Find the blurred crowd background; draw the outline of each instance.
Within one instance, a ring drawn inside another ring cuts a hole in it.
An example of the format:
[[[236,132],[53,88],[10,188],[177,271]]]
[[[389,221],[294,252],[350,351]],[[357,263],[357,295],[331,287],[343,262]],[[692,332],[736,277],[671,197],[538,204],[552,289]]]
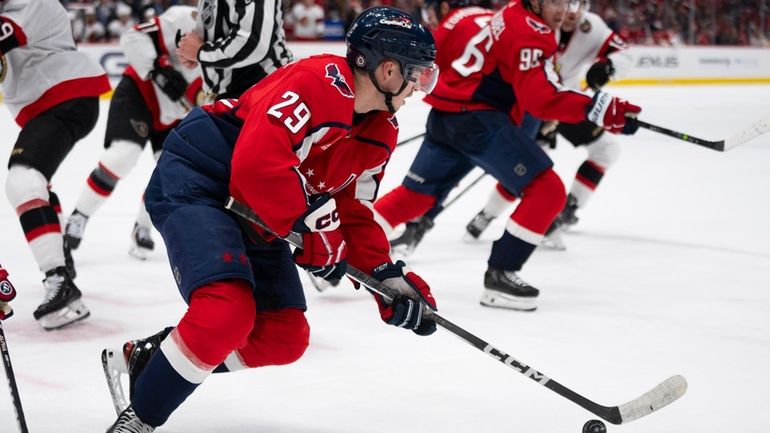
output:
[[[601,15],[613,29],[633,44],[670,46],[685,45],[724,45],[768,47],[770,20],[768,16],[768,0],[591,0],[590,10]],[[288,40],[341,40],[350,24],[361,11],[369,7],[384,4],[394,6],[420,18],[424,0],[284,0],[284,23]],[[124,30],[134,24],[148,19],[175,4],[197,5],[197,0],[104,0],[72,1],[62,0],[70,13],[76,40],[83,42],[104,42],[118,39]],[[490,7],[501,8],[506,2],[502,0],[485,0]]]

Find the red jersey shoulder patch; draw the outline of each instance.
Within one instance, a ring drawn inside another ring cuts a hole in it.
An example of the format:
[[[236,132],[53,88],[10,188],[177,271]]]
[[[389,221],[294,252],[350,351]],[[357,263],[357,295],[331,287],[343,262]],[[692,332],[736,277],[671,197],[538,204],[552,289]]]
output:
[[[525,17],[526,23],[535,31],[540,34],[548,34],[553,31],[546,25],[535,20],[530,17]]]
[[[326,73],[325,77],[331,79],[331,84],[344,96],[348,98],[354,98],[353,92],[348,85],[345,80],[345,78],[340,71],[337,65],[333,63],[326,64]]]

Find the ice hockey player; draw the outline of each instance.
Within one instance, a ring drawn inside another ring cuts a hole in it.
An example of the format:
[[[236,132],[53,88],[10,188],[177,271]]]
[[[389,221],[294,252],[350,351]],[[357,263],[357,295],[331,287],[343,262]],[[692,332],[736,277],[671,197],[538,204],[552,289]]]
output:
[[[112,97],[109,111],[105,136],[105,150],[97,166],[90,174],[78,200],[75,209],[68,219],[65,229],[65,249],[77,249],[82,239],[89,219],[107,200],[119,181],[132,171],[149,139],[155,158],[159,157],[165,137],[173,126],[189,112],[190,108],[198,103],[201,89],[200,70],[183,68],[176,54],[176,35],[192,31],[196,26],[197,9],[189,6],[174,6],[146,23],[135,25],[121,37],[121,47],[128,60],[128,65]],[[142,260],[155,247],[151,235],[151,221],[142,201],[131,235],[131,246],[128,253]]]
[[[9,159],[6,192],[10,204],[16,211],[23,230],[38,266],[44,274],[45,298],[32,315],[48,331],[88,317],[89,312],[81,299],[81,293],[66,270],[58,199],[49,186],[55,172],[75,143],[92,131],[98,117],[99,95],[110,90],[109,81],[103,69],[85,54],[76,50],[68,13],[58,0],[1,0],[0,5],[0,78],[5,102],[21,129]]]
[[[282,0],[263,2],[236,0],[202,0],[198,2],[199,15],[199,28],[182,36],[178,44],[178,54],[186,66],[193,68],[199,63],[203,74],[204,88],[211,99],[237,98],[250,87],[274,71],[292,60],[292,53],[286,48],[282,16]]]
[[[401,293],[390,303],[375,295],[383,321],[427,336],[436,330],[436,322],[422,314],[425,308],[437,308],[427,284],[401,262],[391,263],[386,235],[374,219],[371,207],[385,166],[396,143],[398,128],[393,114],[415,90],[431,91],[436,79],[435,45],[431,34],[406,13],[386,6],[363,11],[347,34],[348,56],[320,55],[301,60],[276,71],[247,91],[239,100],[221,100],[204,110],[195,109],[171,132],[145,195],[149,212],[167,247],[171,268],[188,309],[175,329],[124,346],[132,385],[131,403],[107,431],[113,433],[152,432],[212,373],[291,363],[300,358],[308,345],[309,327],[304,314],[306,303],[295,264],[327,278],[342,277],[348,262]],[[275,234],[302,233],[304,249],[291,253],[287,244],[248,222],[241,221],[222,207],[229,194],[252,208]]]
[[[554,69],[554,56],[558,48],[553,29],[559,29],[568,8],[578,8],[580,0],[526,0],[511,3],[493,15],[481,8],[457,9],[445,17],[435,33],[438,49],[437,65],[443,70],[437,87],[425,100],[433,107],[428,118],[425,139],[402,185],[379,199],[374,206],[379,220],[387,231],[424,213],[444,198],[451,188],[477,164],[522,199],[511,216],[504,233],[493,245],[484,279],[485,290],[481,299],[482,305],[528,311],[535,310],[539,290],[522,280],[517,274],[542,239],[547,229],[563,208],[566,200],[563,184],[552,168],[552,162],[541,148],[512,122],[520,123],[525,111],[540,119],[553,119],[574,123],[590,120],[607,130],[617,133],[633,133],[638,126],[627,118],[639,112],[641,108],[600,91],[593,97],[563,88]]]
[[[630,69],[632,61],[625,50],[627,46],[621,37],[611,30],[600,16],[588,11],[589,5],[588,0],[582,0],[578,11],[568,11],[558,34],[559,50],[557,55],[558,71],[564,86],[571,89],[581,89],[582,71],[588,68],[585,78],[589,88],[596,93],[610,80]],[[554,146],[557,133],[577,147],[584,145],[589,155],[579,168],[567,198],[566,206],[549,229],[544,244],[559,249],[563,249],[558,228],[565,229],[578,221],[576,211],[587,203],[607,170],[617,160],[620,150],[617,140],[595,124],[587,120],[576,124],[550,122],[544,127],[542,136]],[[516,197],[502,186],[498,184],[484,207],[465,228],[472,238],[477,238],[493,219],[501,214]]]

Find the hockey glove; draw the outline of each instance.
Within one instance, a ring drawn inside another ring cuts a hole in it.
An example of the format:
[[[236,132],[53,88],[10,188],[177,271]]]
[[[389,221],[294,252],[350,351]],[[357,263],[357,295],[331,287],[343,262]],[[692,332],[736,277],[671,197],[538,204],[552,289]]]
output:
[[[9,304],[9,302],[15,298],[16,294],[15,288],[8,279],[8,272],[0,266],[0,320],[5,320],[13,315],[13,311]]]
[[[172,67],[166,56],[162,56],[156,59],[154,69],[150,72],[150,76],[154,83],[173,101],[178,101],[186,92],[188,84],[183,75]]]
[[[305,269],[314,276],[332,281],[341,279],[345,274],[347,263],[345,259],[346,255],[346,243],[339,228],[340,222],[335,200],[328,194],[323,194],[317,198],[294,224],[293,231],[302,234],[303,240],[303,248],[294,250],[294,257],[295,263]]]
[[[547,147],[551,149],[556,149],[557,128],[559,123],[558,121],[547,121],[542,124],[535,138],[535,142],[540,146],[544,148]]]
[[[587,72],[586,77],[586,81],[589,87],[595,91],[599,91],[604,85],[606,85],[610,78],[615,72],[612,61],[608,59],[604,59],[598,61],[591,66]]]
[[[590,121],[610,132],[631,135],[635,133],[639,127],[635,117],[641,110],[641,108],[620,98],[614,97],[604,92],[598,92],[593,96],[593,100],[587,109],[586,118]]]
[[[381,265],[374,269],[372,277],[398,292],[397,296],[390,302],[377,293],[372,292],[378,305],[382,320],[391,325],[408,329],[419,335],[424,336],[430,335],[436,331],[436,322],[429,317],[424,317],[424,306],[427,305],[431,310],[436,311],[436,303],[428,285],[423,279],[409,269],[404,262],[399,260],[395,264],[389,263]]]

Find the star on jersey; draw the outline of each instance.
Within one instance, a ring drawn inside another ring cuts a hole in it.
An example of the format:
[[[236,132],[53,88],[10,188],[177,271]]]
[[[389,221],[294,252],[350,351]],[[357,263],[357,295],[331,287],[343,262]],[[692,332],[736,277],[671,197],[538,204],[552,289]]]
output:
[[[314,170],[309,168],[310,169],[307,169],[306,173],[305,173],[307,177],[312,177],[314,174]]]

